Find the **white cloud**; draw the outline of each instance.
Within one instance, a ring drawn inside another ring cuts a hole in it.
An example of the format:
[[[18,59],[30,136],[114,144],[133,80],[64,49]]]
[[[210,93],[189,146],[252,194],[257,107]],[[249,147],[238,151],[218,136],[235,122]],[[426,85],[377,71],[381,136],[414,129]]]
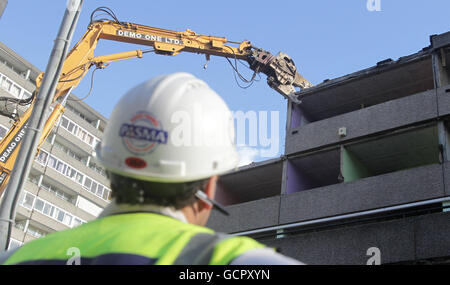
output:
[[[247,147],[249,146],[244,146],[242,147],[238,147],[237,151],[238,151],[239,156],[240,160],[239,159],[238,167],[244,166],[250,164],[255,161],[256,157],[259,155],[259,151],[257,148]]]

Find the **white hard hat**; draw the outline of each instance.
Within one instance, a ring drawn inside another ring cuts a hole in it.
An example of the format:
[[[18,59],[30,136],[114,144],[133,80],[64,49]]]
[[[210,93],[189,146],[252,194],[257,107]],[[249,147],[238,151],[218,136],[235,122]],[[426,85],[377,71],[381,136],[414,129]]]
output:
[[[239,162],[234,140],[234,123],[231,113],[223,99],[204,82],[187,73],[175,73],[168,75],[160,76],[139,85],[128,92],[116,105],[111,115],[102,140],[97,146],[96,151],[97,157],[107,170],[125,176],[148,181],[175,183],[194,181],[225,173],[235,168]]]

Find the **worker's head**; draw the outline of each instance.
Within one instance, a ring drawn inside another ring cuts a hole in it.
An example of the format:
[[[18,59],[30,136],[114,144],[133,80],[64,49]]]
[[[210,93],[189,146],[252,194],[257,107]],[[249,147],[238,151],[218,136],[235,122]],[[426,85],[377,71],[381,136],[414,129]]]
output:
[[[238,158],[234,142],[234,125],[231,113],[223,99],[204,82],[187,73],[176,73],[170,75],[160,76],[139,85],[128,92],[117,104],[112,113],[102,141],[97,148],[97,157],[106,169],[110,177],[113,196],[118,204],[154,204],[174,207],[179,210],[198,202],[198,206],[208,208],[207,204],[198,201],[196,194],[197,190],[203,190],[212,200],[215,192],[217,176],[236,168]]]

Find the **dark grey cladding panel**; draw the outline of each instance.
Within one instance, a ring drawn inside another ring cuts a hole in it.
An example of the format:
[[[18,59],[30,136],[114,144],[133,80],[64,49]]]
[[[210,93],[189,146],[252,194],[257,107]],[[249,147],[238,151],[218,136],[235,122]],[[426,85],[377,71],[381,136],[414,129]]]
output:
[[[217,231],[229,233],[243,231],[265,227],[273,226],[278,224],[279,212],[280,196],[277,196],[229,206],[225,208],[230,212],[230,216],[226,216],[216,211],[213,211],[209,220],[207,226]]]
[[[314,122],[289,131],[286,137],[286,153],[290,154],[303,151],[310,149],[351,139],[403,126],[437,117],[436,92],[433,90],[390,101],[320,121]],[[341,139],[338,134],[338,129],[345,126],[347,135]]]
[[[444,196],[444,192],[442,166],[437,164],[389,173],[382,175],[370,177],[347,183],[338,184],[322,187],[282,196],[281,200],[280,219],[280,224],[319,218],[384,207],[411,202],[429,199]]]
[[[449,115],[450,113],[450,85],[447,85],[437,89],[438,109],[439,116]]]
[[[379,247],[382,264],[450,256],[450,212],[445,213],[437,213],[402,219],[322,231],[297,235],[281,239],[261,240],[264,244],[280,248],[282,253],[309,264],[366,264],[371,256],[367,256],[367,249],[371,247]]]
[[[430,90],[434,88],[434,84],[431,59],[429,52],[419,52],[421,53],[401,58],[396,61],[388,62],[338,78],[329,81],[304,90],[298,93],[302,101],[301,105],[303,110],[307,113],[309,119],[315,121],[320,120],[359,109],[361,105],[370,106],[425,91]]]
[[[417,219],[416,226],[416,255],[417,259],[424,259],[447,256],[450,256],[450,211],[439,215],[435,214],[433,218],[427,217],[422,217]]]
[[[450,45],[450,32],[447,32],[442,34],[436,35],[432,35],[430,38],[432,45],[433,49],[441,48],[446,46]]]
[[[387,263],[391,263],[403,261],[414,260],[414,228],[411,220],[402,219],[402,220],[389,221],[322,231],[300,234],[280,239],[262,240],[260,241],[266,244],[280,249],[281,253],[301,261],[307,264],[316,265],[338,264],[365,265],[374,254],[367,255],[368,248],[377,247],[380,251],[380,260],[382,264]]]

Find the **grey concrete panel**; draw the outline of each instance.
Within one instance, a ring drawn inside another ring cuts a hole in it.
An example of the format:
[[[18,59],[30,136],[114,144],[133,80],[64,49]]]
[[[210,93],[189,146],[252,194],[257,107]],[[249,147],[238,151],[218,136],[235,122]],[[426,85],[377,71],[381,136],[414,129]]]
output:
[[[5,44],[0,42],[0,53],[2,54],[2,58],[9,64],[13,66],[15,71],[23,72],[30,68],[31,72],[30,77],[32,79],[36,78],[41,71],[36,67],[30,63],[21,56],[11,49],[6,45]],[[6,65],[2,62],[1,64],[6,67]],[[10,69],[10,66],[6,68]]]
[[[68,188],[74,192],[78,194],[81,193],[81,192],[83,188],[80,184],[76,183],[71,179],[50,167],[47,167],[45,171],[45,175],[52,180],[57,182],[57,186],[62,185],[63,185],[64,188]],[[73,195],[72,192],[68,192],[72,195]]]
[[[411,202],[435,198],[444,196],[442,165],[436,164],[370,177],[347,183],[342,183],[300,192],[288,195],[281,196],[280,224],[345,214],[358,211],[362,211]]]
[[[71,133],[68,132],[68,131],[61,127],[62,128],[58,128],[57,134],[69,142],[70,142],[75,146],[86,153],[90,155],[92,152],[92,147],[85,143],[80,140]]]
[[[279,212],[280,196],[267,198],[226,207],[230,214],[230,216],[226,216],[216,211],[213,211],[209,220],[207,226],[217,231],[229,233],[242,231],[266,227],[273,226],[278,224]]]
[[[96,195],[91,192],[80,186],[82,188],[82,192],[80,192],[81,195],[92,202],[101,207],[104,208],[110,203],[102,199]]]
[[[423,217],[417,218],[415,229],[416,257],[418,259],[424,259],[438,257],[450,256],[450,212],[445,213],[435,214]]]
[[[25,237],[23,241],[25,243],[32,241],[36,239],[37,239],[37,238],[28,233],[27,234],[26,232]]]
[[[32,169],[37,170],[39,173],[40,174],[44,173],[45,167],[41,164],[39,163],[35,160],[32,165]]]
[[[308,264],[315,265],[339,264],[342,265],[365,265],[373,255],[367,255],[368,248],[377,247],[380,251],[380,260],[382,264],[413,260],[415,256],[414,239],[414,229],[412,220],[401,220],[389,221],[322,231],[300,234],[279,239],[261,240],[264,243],[270,246],[277,247],[281,253],[294,258]]]
[[[36,222],[46,226],[50,228],[55,231],[61,231],[69,228],[69,227],[62,223],[56,220],[45,215],[40,213],[41,212],[34,211],[31,216],[31,219]]]
[[[356,138],[392,129],[437,117],[436,94],[435,90],[429,91],[398,99],[390,101],[320,121],[314,122],[289,131],[286,136],[286,154],[291,154],[322,146],[345,141]],[[346,136],[341,138],[338,134],[338,128],[345,127],[347,132]],[[450,98],[448,104],[450,107]]]
[[[74,214],[75,210],[75,205],[71,203],[56,196],[55,194],[43,189],[41,189],[38,194],[38,198],[39,197],[54,205],[58,207],[66,210],[70,213]]]
[[[37,88],[31,82],[18,74],[9,67],[7,66],[2,62],[0,62],[0,73],[8,77],[16,83],[27,90],[28,92],[32,92]]]
[[[22,241],[24,237],[25,233],[22,230],[15,227],[12,227],[11,234],[11,238],[15,239],[19,241]]]
[[[23,189],[33,194],[36,194],[38,191],[38,187],[37,185],[33,183],[28,180],[26,180]]]
[[[450,115],[450,85],[447,85],[437,89],[438,110],[439,117],[440,116]]]
[[[19,215],[29,218],[31,215],[31,210],[28,209],[20,205],[18,205],[17,210],[17,215]]]

